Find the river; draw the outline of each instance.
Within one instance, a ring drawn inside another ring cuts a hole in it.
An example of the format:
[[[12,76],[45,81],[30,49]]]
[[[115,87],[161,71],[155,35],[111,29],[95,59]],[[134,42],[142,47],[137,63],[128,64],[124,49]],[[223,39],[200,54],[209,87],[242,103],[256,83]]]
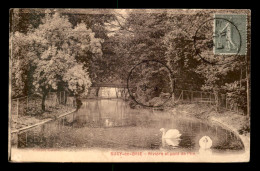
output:
[[[76,148],[97,149],[95,148],[122,150],[153,150],[190,151],[196,152],[201,149],[199,142],[203,136],[209,136],[212,142],[211,152],[216,153],[244,152],[244,148],[243,144],[237,136],[231,132],[217,125],[195,119],[172,115],[170,112],[162,111],[155,111],[151,109],[131,109],[125,101],[121,99],[84,99],[82,105],[78,111],[59,119],[17,134],[12,134],[12,146],[16,148],[32,148],[57,149]],[[161,128],[170,129],[177,129],[182,134],[179,140],[173,140],[174,146],[167,143],[163,144],[162,137]]]

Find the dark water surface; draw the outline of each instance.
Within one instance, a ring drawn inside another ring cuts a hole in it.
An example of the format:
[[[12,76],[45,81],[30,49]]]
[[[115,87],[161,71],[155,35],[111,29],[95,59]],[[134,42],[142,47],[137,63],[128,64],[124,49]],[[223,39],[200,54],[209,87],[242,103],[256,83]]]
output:
[[[162,111],[154,111],[150,109],[131,109],[123,100],[117,99],[110,99],[96,100],[83,100],[83,104],[78,111],[63,118],[45,124],[17,134],[12,134],[12,143],[13,147],[22,148],[70,148],[97,148],[119,150],[154,150],[191,151],[200,151],[199,140],[204,136],[209,136],[213,142],[211,149],[213,153],[234,152],[243,152],[244,148],[243,144],[237,136],[231,132],[211,123],[208,123],[197,120],[173,115],[168,112]],[[178,141],[175,148],[168,145],[162,146],[162,135],[159,128],[172,129],[178,129],[182,135]]]

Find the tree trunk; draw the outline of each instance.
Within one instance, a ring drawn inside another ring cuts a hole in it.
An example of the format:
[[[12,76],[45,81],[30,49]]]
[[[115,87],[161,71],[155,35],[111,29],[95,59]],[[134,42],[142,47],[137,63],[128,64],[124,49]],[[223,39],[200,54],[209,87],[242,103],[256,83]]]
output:
[[[100,88],[99,86],[96,91],[96,96],[98,97],[99,96],[99,92]]]
[[[76,108],[77,112],[78,110],[81,106],[82,105],[82,101],[81,101],[79,96],[77,95],[75,96],[76,100]]]
[[[247,89],[247,116],[249,119],[250,115],[250,75],[248,70],[249,66],[248,68],[248,63],[247,61],[246,68],[246,75]]]
[[[242,73],[242,69],[241,67],[240,80],[240,89],[242,86],[242,81],[243,75],[242,77],[243,71]]]
[[[173,93],[171,94],[170,95],[172,100],[174,103],[174,98],[175,84],[175,79],[172,74],[173,73],[168,73],[170,74],[168,75],[170,80],[170,93]],[[168,57],[166,60],[167,64],[166,65],[168,66],[171,71],[172,72],[173,72],[173,69],[171,63],[170,64],[171,59]]]
[[[215,109],[218,113],[219,109],[219,104],[218,91],[214,91],[213,89],[215,101]]]
[[[48,93],[43,93],[42,100],[42,110],[45,111],[45,101],[47,94]]]

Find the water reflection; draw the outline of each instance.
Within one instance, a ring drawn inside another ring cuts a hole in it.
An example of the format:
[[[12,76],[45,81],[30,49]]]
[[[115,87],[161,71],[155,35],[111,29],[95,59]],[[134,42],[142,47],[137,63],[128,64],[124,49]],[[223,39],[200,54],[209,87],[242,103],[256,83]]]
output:
[[[218,151],[243,151],[244,149],[242,142],[235,134],[224,129],[216,125],[208,125],[207,123],[188,118],[173,116],[169,113],[163,111],[143,110],[136,110],[132,109],[122,100],[84,100],[80,109],[76,112],[63,118],[54,121],[18,134],[12,134],[12,143],[13,147],[22,148],[93,148],[120,149],[154,149],[181,150],[196,151],[202,153],[208,153]],[[168,140],[162,141],[162,135],[159,128],[165,128],[166,131],[170,129],[178,129],[182,135],[178,140]],[[208,136],[212,141],[212,146],[209,150],[201,149],[199,143],[200,139],[204,136]]]
[[[180,141],[180,139],[168,138],[166,139],[162,139],[162,147],[165,148],[167,146],[174,148],[178,148]]]
[[[129,112],[130,108],[127,107],[125,102],[121,100],[90,100],[88,101],[83,101],[83,104],[81,108],[74,115],[68,116],[64,118],[66,122],[72,123],[73,121],[73,126],[78,128],[79,127],[108,127],[123,126],[127,126],[134,125],[133,119],[131,114],[129,114]]]

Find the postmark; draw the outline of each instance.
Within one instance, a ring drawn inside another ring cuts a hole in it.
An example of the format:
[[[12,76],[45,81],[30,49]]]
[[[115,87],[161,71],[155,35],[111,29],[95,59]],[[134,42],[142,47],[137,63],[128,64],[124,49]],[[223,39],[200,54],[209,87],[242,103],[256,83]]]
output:
[[[164,105],[167,101],[171,99],[174,90],[175,84],[173,80],[173,74],[169,67],[161,62],[156,60],[146,60],[139,63],[133,67],[129,73],[127,80],[127,87],[130,97],[138,104],[145,107],[160,107]]]
[[[197,55],[205,62],[209,64],[219,65],[231,63],[238,59],[242,55],[246,55],[246,15],[215,15],[214,18],[208,20],[204,22],[200,25],[196,31],[194,38],[194,47],[196,51],[196,55]]]

